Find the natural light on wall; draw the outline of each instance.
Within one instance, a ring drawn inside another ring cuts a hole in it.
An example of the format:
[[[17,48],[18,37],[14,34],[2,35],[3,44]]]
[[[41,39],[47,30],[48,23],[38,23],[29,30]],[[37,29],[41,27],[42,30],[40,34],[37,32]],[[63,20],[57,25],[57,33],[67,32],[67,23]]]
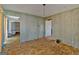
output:
[[[7,15],[7,17],[17,19],[21,18],[20,17],[16,16]]]

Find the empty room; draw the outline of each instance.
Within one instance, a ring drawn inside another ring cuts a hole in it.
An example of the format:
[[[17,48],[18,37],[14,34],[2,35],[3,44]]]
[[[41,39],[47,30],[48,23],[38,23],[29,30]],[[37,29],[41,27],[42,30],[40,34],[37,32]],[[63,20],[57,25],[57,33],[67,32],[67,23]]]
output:
[[[0,7],[0,54],[3,55],[79,55],[79,4],[1,4]]]

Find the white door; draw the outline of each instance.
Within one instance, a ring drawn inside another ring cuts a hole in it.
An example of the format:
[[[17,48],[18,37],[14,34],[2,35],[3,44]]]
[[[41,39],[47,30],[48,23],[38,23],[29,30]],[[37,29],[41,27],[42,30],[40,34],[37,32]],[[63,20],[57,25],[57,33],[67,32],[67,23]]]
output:
[[[51,36],[51,29],[52,27],[51,20],[48,21],[47,19],[45,22],[45,36]]]

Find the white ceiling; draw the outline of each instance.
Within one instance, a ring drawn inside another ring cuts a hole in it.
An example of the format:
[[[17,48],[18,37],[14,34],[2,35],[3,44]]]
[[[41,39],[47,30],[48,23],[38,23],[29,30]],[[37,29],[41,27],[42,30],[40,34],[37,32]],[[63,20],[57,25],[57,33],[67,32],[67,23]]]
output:
[[[41,4],[4,4],[3,7],[5,10],[10,10],[20,12],[26,13],[38,16],[44,17],[43,12],[43,5]],[[54,15],[54,14],[62,12],[68,10],[73,9],[79,7],[79,4],[46,4],[45,9],[45,18],[47,16]]]

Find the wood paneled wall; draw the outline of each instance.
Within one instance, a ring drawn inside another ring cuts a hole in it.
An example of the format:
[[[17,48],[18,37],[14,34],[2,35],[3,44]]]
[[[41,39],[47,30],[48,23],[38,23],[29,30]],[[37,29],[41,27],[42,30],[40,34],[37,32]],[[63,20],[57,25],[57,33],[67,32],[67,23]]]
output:
[[[2,17],[3,13],[2,12],[2,8],[0,6],[0,51],[1,53],[2,43]]]
[[[75,47],[79,48],[79,8],[75,9],[63,12],[55,15],[51,16],[52,20],[52,26],[53,32],[52,30],[53,35],[52,36],[57,39],[59,39],[65,43],[66,43]]]

